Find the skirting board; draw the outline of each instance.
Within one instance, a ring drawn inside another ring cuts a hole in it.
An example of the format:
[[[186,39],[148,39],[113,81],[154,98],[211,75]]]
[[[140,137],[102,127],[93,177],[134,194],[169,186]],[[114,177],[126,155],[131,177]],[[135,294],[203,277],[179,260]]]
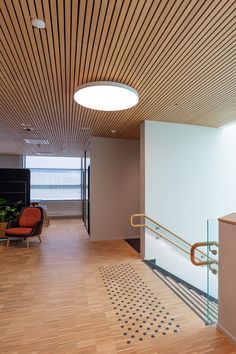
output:
[[[48,215],[49,219],[82,219],[82,215],[49,215],[49,217]]]
[[[99,238],[94,238],[92,231],[90,232],[91,240],[92,241],[94,242],[99,241],[111,241],[120,240],[131,239],[135,239],[139,238],[139,234],[138,236],[136,235],[131,236],[127,237],[125,236],[117,237],[113,237],[113,238],[109,236],[102,236]]]
[[[236,338],[234,337],[225,329],[219,324],[217,324],[217,329],[221,332],[227,337],[234,343],[235,346],[236,344]]]
[[[126,237],[123,238],[125,239],[136,239],[140,238],[140,237],[139,233],[138,235],[134,235]]]
[[[49,212],[51,211],[47,212],[49,218],[60,217],[71,217],[69,216],[76,217],[82,217],[82,215],[76,212]]]

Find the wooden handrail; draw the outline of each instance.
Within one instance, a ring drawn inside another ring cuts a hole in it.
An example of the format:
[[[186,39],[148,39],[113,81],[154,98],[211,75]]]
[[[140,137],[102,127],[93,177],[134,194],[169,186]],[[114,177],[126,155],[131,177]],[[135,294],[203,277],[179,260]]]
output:
[[[218,264],[218,261],[211,259],[207,261],[196,261],[197,257],[195,256],[195,252],[198,247],[210,246],[214,246],[212,245],[219,247],[218,243],[214,241],[210,242],[198,242],[192,245],[190,252],[190,254],[191,262],[196,266],[203,266],[213,264]]]
[[[172,231],[167,228],[161,224],[152,219],[146,215],[144,214],[133,214],[131,217],[131,225],[134,227],[143,227],[147,225],[143,224],[134,224],[133,222],[133,218],[136,217],[145,217],[143,218],[147,219],[159,227],[163,229],[171,234],[175,237],[180,240],[186,244],[191,247],[192,245],[184,239],[179,236]]]
[[[203,261],[198,258],[195,254],[195,251],[198,246],[194,248],[194,260],[196,259],[199,261],[194,263],[192,260],[192,248],[192,244],[188,242],[184,239],[161,224],[149,217],[145,214],[133,214],[130,219],[131,226],[136,228],[140,228],[143,227],[148,229],[174,246],[190,256],[191,262],[195,265],[197,265],[218,264],[218,262],[210,257],[205,253],[203,251],[197,250],[200,254],[208,259],[208,261]],[[137,217],[147,219],[150,221],[159,228],[161,228],[166,231],[189,247],[190,248],[190,252],[189,252],[185,249],[173,241],[164,236],[149,226],[144,222],[144,223],[135,224],[133,220],[133,219]],[[211,243],[204,243],[204,246],[211,245],[216,245],[218,246],[217,242],[213,242]],[[203,243],[199,243],[197,244],[201,244]]]

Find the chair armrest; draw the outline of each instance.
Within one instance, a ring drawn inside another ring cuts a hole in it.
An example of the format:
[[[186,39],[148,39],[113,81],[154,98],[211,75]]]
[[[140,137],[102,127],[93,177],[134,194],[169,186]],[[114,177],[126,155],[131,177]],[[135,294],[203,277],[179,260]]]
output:
[[[42,230],[43,224],[43,220],[40,220],[39,222],[35,224],[31,233],[31,236],[36,236],[40,235]]]
[[[14,220],[9,220],[8,222],[7,229],[12,228],[18,227],[19,226],[18,219]]]

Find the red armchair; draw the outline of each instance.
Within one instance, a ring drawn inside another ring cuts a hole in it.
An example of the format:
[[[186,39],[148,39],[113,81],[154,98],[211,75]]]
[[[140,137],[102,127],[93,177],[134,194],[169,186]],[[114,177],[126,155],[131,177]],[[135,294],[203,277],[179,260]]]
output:
[[[29,247],[29,238],[31,237],[38,236],[40,243],[41,241],[40,235],[42,230],[43,224],[43,212],[42,208],[38,207],[27,207],[21,210],[19,215],[18,220],[13,220],[9,221],[7,229],[5,235],[7,238],[7,248],[9,245],[10,240],[18,238],[20,239],[27,240],[27,247]]]

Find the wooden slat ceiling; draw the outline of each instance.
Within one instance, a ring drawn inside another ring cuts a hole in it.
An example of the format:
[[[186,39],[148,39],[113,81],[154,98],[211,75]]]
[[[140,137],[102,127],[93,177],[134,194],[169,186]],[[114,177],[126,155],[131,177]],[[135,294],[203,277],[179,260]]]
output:
[[[67,0],[0,0],[1,79],[0,84],[0,136],[6,136],[20,142],[25,138],[49,139],[50,145],[41,148],[29,146],[23,147],[28,154],[37,151],[51,151],[59,155],[75,156],[83,150],[90,136],[98,136],[124,138],[137,138],[139,133],[139,124],[146,119],[219,127],[236,119],[236,0],[230,0]],[[111,80],[128,84],[135,88],[140,94],[140,103],[132,109],[120,112],[99,112],[83,108],[73,101],[73,91],[81,84],[97,80]],[[46,23],[46,30],[39,30],[32,28],[31,17],[44,18]],[[29,123],[35,128],[34,132],[26,133],[22,128],[21,123]],[[112,134],[110,129],[115,129],[116,133]]]

